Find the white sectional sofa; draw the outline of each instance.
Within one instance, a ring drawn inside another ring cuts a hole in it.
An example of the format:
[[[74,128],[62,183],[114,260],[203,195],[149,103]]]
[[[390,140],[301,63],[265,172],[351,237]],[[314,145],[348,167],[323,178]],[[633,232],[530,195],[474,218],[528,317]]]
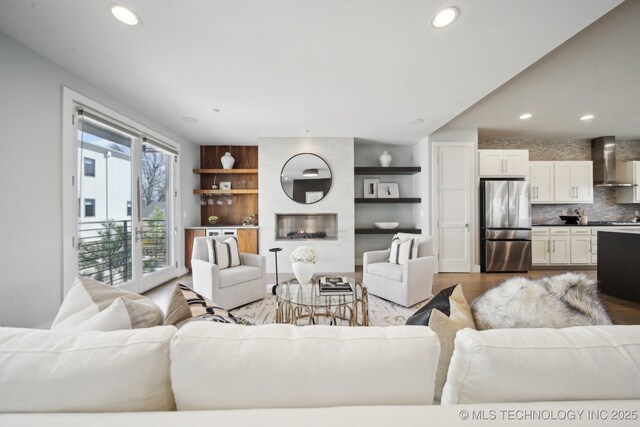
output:
[[[481,331],[466,329],[458,333],[441,406],[433,406],[434,379],[440,348],[437,336],[428,327],[414,326],[356,328],[340,327],[297,327],[286,325],[244,326],[194,321],[179,330],[171,326],[108,332],[57,332],[0,327],[0,426],[142,426],[184,425],[201,422],[230,425],[372,425],[472,425],[474,421],[489,420],[494,425],[538,425],[544,421],[571,421],[573,425],[602,425],[604,416],[607,425],[637,425],[640,408],[640,326],[600,326],[559,329],[512,329]]]

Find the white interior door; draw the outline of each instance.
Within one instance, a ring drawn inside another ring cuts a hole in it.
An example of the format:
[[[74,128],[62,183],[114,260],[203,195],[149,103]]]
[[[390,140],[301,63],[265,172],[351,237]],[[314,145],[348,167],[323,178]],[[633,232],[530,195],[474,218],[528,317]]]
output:
[[[472,263],[471,256],[472,211],[471,210],[472,204],[473,148],[471,143],[436,143],[434,147],[436,156],[436,177],[435,182],[436,206],[436,229],[438,257],[438,272],[470,272]]]

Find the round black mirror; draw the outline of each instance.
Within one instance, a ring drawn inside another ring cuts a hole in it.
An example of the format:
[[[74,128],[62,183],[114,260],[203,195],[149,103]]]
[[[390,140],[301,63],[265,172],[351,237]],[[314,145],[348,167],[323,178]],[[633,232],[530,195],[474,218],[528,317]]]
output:
[[[310,204],[315,203],[324,198],[331,188],[332,182],[332,174],[329,165],[320,157],[314,154],[308,153],[301,153],[290,158],[283,167],[281,173],[281,184],[284,191],[290,199],[298,203],[305,204]]]

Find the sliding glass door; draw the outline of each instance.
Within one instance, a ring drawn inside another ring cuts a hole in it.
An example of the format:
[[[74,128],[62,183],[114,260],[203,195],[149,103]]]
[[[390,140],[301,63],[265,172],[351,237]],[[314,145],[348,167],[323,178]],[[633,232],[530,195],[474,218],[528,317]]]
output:
[[[177,152],[129,127],[94,112],[77,107],[77,194],[78,204],[77,227],[77,271],[80,276],[90,277],[113,286],[126,288],[133,291],[142,292],[176,276],[176,267],[173,241],[175,188],[174,170],[177,159]]]

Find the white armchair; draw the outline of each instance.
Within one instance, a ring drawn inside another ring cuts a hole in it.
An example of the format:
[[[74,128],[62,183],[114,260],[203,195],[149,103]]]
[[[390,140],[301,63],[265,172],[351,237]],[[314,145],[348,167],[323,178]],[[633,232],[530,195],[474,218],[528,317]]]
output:
[[[403,265],[388,262],[390,249],[375,251],[365,252],[363,256],[363,281],[369,293],[399,304],[408,307],[425,300],[432,295],[432,287],[435,268],[435,255],[431,237],[401,233],[398,233],[401,239],[412,237],[420,237],[418,248],[417,258],[412,259]]]
[[[264,256],[244,253],[240,253],[240,261],[241,265],[222,269],[209,261],[208,240],[224,241],[230,236],[217,236],[215,237],[195,237],[192,255],[192,266],[193,290],[210,299],[216,304],[228,310],[238,307],[263,298],[266,292],[266,260]]]

